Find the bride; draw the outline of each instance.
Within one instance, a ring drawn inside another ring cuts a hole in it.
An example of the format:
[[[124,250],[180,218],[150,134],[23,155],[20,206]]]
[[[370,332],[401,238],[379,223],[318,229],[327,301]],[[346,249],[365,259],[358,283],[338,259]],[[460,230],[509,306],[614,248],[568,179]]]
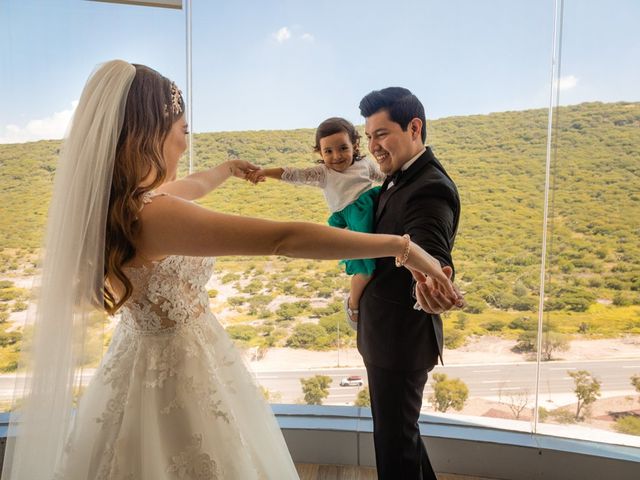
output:
[[[148,67],[117,60],[102,64],[87,81],[61,153],[49,215],[42,274],[31,342],[24,350],[23,366],[26,371],[24,395],[12,412],[3,479],[124,479],[128,480],[209,479],[290,479],[299,478],[277,423],[220,324],[211,313],[205,285],[212,272],[214,255],[277,255],[321,259],[396,257],[398,264],[430,276],[453,302],[459,297],[438,263],[407,237],[361,234],[303,222],[276,222],[217,213],[192,203],[233,176],[242,178],[255,167],[244,161],[228,161],[210,170],[176,180],[178,160],[187,147],[183,97],[174,83]],[[108,349],[76,408],[73,404],[96,327],[96,312],[122,313]]]

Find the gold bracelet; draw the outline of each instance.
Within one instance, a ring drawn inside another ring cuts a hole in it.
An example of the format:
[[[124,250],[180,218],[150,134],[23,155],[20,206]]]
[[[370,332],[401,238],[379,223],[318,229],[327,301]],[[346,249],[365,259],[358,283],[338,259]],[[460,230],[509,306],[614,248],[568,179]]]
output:
[[[395,257],[395,263],[396,267],[403,267],[406,263],[408,259],[410,251],[410,248],[411,242],[409,234],[405,234],[401,237],[405,239],[406,239],[406,243],[404,251],[401,259],[398,258],[400,257]]]

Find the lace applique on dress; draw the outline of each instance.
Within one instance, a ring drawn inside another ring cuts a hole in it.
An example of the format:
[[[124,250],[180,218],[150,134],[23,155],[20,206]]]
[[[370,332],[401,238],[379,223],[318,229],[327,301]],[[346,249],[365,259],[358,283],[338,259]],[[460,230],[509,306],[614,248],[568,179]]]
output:
[[[168,196],[168,193],[158,192],[152,190],[152,191],[145,192],[142,196],[142,198],[143,206],[152,202],[153,198],[160,196]]]
[[[201,452],[202,442],[202,435],[194,434],[188,446],[177,455],[172,457],[170,466],[167,468],[167,472],[175,474],[177,479],[202,480],[212,480],[220,478],[218,468],[215,461],[213,461],[209,455]]]
[[[124,324],[143,333],[153,333],[182,326],[191,321],[195,321],[209,311],[209,299],[205,284],[211,275],[214,263],[213,258],[199,257],[170,256],[151,264],[124,268],[134,287],[132,295],[122,307],[122,320]]]

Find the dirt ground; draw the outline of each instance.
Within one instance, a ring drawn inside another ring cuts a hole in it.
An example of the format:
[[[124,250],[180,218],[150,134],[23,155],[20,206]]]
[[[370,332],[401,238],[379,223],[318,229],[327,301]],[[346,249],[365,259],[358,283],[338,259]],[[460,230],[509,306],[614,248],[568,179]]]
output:
[[[618,396],[606,398],[600,398],[590,405],[581,421],[568,424],[591,429],[615,432],[615,417],[632,415],[640,418],[640,396],[636,395]],[[481,398],[470,398],[461,411],[447,411],[449,413],[479,417],[486,417],[527,422],[531,421],[533,413],[533,402],[529,403],[516,418],[516,414],[509,406],[509,400],[505,398],[503,402],[492,401]],[[572,419],[578,405],[574,402],[556,406],[568,412],[568,417]],[[559,425],[564,423],[550,415],[543,423]],[[422,412],[429,413],[434,411],[427,406]]]

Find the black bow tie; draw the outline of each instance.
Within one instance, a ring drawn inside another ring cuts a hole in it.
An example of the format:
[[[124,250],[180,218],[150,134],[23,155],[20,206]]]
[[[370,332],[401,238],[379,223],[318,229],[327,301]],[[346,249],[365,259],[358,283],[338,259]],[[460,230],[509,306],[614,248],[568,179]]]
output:
[[[400,169],[397,171],[392,175],[388,177],[389,179],[389,184],[393,183],[393,185],[397,185],[404,172]]]

